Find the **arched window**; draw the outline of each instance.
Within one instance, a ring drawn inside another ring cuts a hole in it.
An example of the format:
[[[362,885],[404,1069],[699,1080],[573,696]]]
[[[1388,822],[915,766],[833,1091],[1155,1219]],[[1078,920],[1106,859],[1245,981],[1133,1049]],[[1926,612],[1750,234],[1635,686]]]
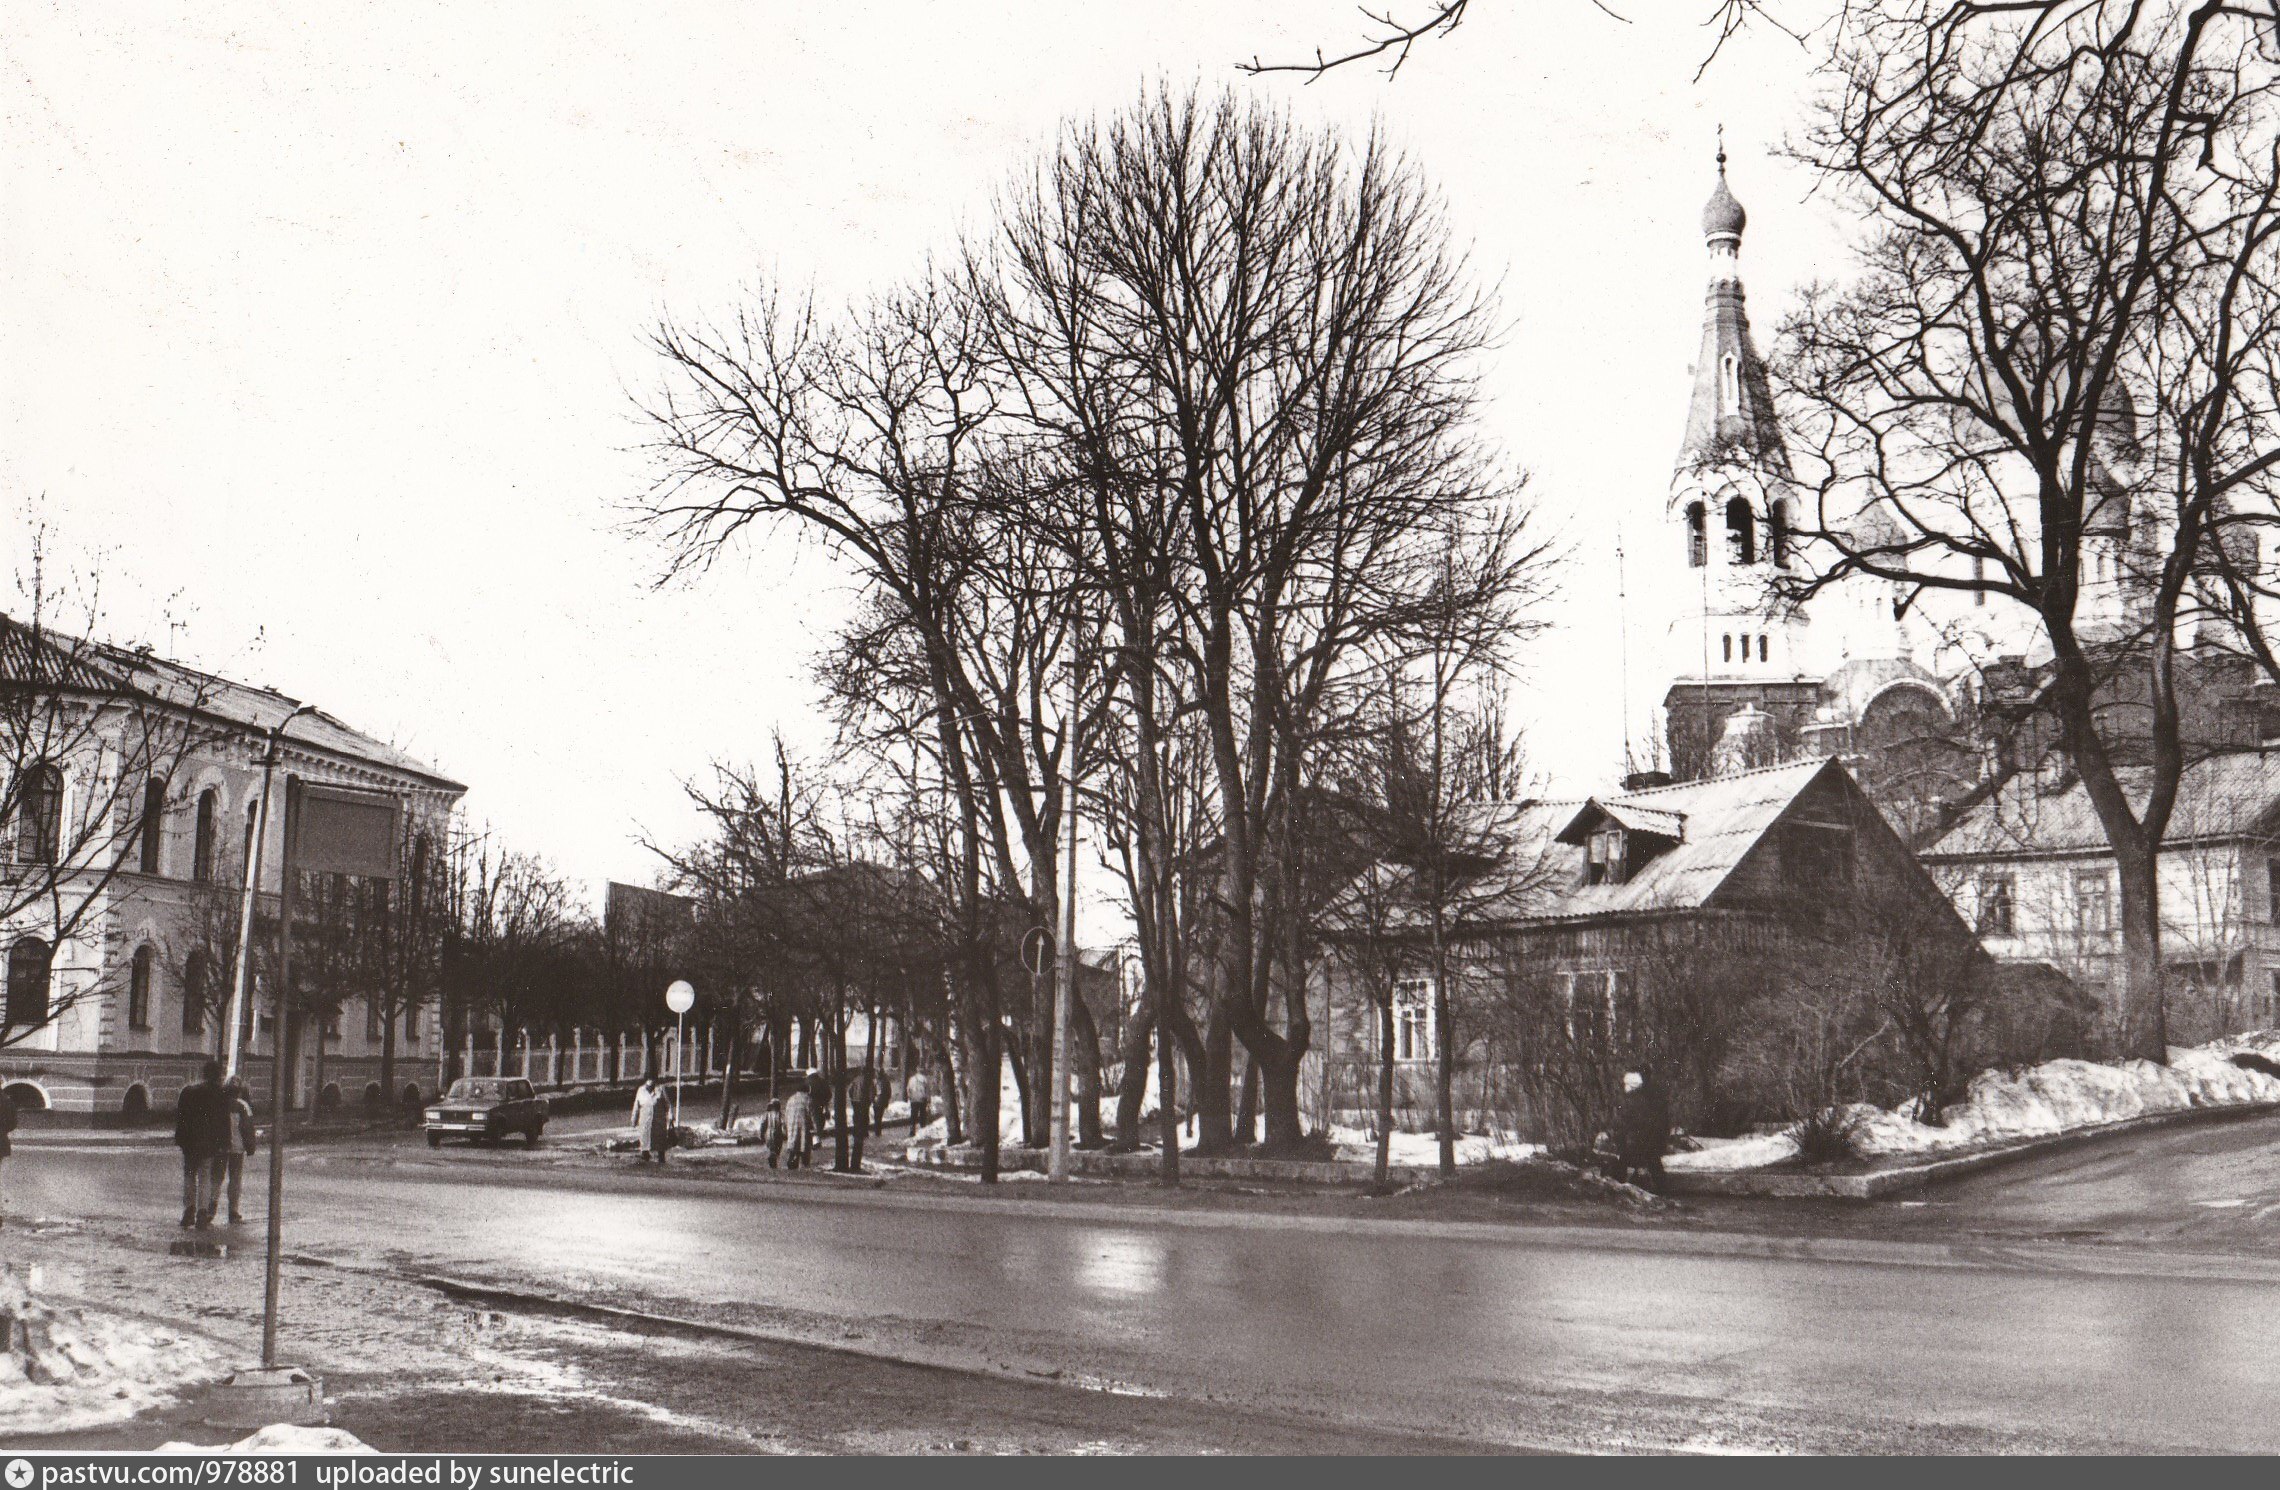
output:
[[[1732,634],[1726,634],[1722,637],[1723,651],[1723,660],[1730,663],[1733,659],[1734,639]]]
[[[63,780],[61,770],[51,763],[39,763],[23,772],[19,791],[16,851],[19,862],[39,864],[56,864],[60,845]]]
[[[1790,563],[1791,537],[1786,502],[1776,500],[1769,507],[1767,542],[1770,558],[1777,567],[1788,568]]]
[[[1689,504],[1686,510],[1689,564],[1693,567],[1705,567],[1707,559],[1706,510],[1703,503],[1698,501]]]
[[[132,1030],[147,1031],[150,1027],[150,1007],[155,964],[155,950],[148,944],[144,944],[136,950],[131,963],[128,1005],[128,1024]]]
[[[1739,413],[1740,393],[1739,361],[1737,355],[1728,352],[1721,360],[1719,382],[1720,409],[1722,413],[1730,415]]]
[[[144,789],[139,830],[139,869],[143,874],[156,875],[161,872],[161,856],[166,798],[166,784],[160,778],[147,779]]]
[[[192,877],[198,883],[214,882],[217,867],[215,863],[218,829],[219,793],[217,788],[207,788],[198,798],[195,829]]]
[[[1726,504],[1725,517],[1730,562],[1739,565],[1747,565],[1756,562],[1756,539],[1754,517],[1746,499],[1736,495]]]
[[[204,948],[192,950],[187,960],[183,977],[181,1030],[184,1035],[202,1036],[205,1029],[205,1010],[212,983],[212,959]]]
[[[1759,661],[1763,663],[1769,660],[1769,637],[1762,633],[1758,639],[1758,647]]]
[[[24,937],[12,945],[7,958],[4,1024],[9,1027],[37,1028],[47,1023],[51,1015],[51,986],[52,952],[48,944],[36,937]]]

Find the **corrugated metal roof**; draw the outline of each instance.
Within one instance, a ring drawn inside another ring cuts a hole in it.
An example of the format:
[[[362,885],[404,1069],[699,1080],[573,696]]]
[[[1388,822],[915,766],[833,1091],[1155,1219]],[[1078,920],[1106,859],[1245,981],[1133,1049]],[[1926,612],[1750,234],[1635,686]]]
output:
[[[2084,786],[2077,778],[2058,788],[2036,775],[2021,774],[2006,782],[1986,800],[1974,806],[1922,856],[1933,861],[1999,856],[2110,851],[2109,842]],[[2268,835],[2280,813],[2280,755],[2246,751],[2209,757],[2187,767],[2179,781],[2177,803],[2164,839],[2169,842]],[[2116,773],[2135,810],[2143,810],[2150,776],[2145,768],[2126,768]]]
[[[1823,758],[1719,778],[1590,799],[1616,817],[1618,810],[1643,822],[1679,825],[1677,841],[1620,884],[1584,884],[1585,850],[1558,837],[1586,804],[1581,802],[1483,803],[1467,808],[1457,819],[1460,834],[1496,846],[1498,858],[1490,871],[1466,885],[1454,908],[1462,919],[1477,925],[1701,908],[1802,792],[1822,771],[1842,768]],[[1364,875],[1349,896],[1406,897],[1412,876],[1408,870],[1382,863]],[[1413,927],[1422,917],[1389,917],[1396,928]]]

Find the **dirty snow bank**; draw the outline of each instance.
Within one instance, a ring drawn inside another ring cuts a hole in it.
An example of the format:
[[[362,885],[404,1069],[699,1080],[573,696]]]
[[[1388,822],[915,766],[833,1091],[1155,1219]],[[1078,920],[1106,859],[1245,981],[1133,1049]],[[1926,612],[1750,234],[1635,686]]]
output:
[[[1540,1144],[1523,1143],[1509,1137],[1460,1134],[1455,1145],[1455,1160],[1460,1165],[1485,1163],[1492,1160],[1519,1161],[1544,1152]],[[1397,1130],[1390,1135],[1389,1165],[1431,1167],[1439,1163],[1439,1139],[1435,1133],[1410,1133]],[[1338,1162],[1375,1164],[1376,1139],[1369,1130],[1333,1124],[1329,1132]]]
[[[274,1424],[263,1428],[248,1437],[228,1445],[205,1446],[181,1442],[167,1442],[154,1451],[160,1453],[243,1455],[314,1455],[375,1454],[375,1450],[345,1430],[337,1428]]]
[[[1912,1103],[1890,1112],[1865,1104],[1855,1104],[1852,1149],[1863,1158],[1933,1158],[2089,1129],[2154,1114],[2280,1102],[2280,1079],[2233,1065],[2231,1056],[2246,1051],[2280,1061],[2280,1031],[2261,1031],[2173,1052],[2169,1066],[2138,1060],[2109,1065],[2073,1059],[2054,1060],[2028,1069],[1984,1071],[1972,1080],[1963,1099],[1948,1108],[1941,1126],[1917,1122]],[[1669,1156],[1665,1167],[1676,1171],[1714,1172],[1761,1168],[1795,1159],[1796,1140],[1784,1133],[1733,1140],[1704,1140],[1701,1152]]]
[[[150,1321],[44,1302],[31,1291],[39,1282],[36,1268],[27,1276],[0,1269],[0,1440],[12,1433],[64,1431],[121,1420],[171,1400],[179,1389],[224,1375],[220,1348],[211,1342]]]

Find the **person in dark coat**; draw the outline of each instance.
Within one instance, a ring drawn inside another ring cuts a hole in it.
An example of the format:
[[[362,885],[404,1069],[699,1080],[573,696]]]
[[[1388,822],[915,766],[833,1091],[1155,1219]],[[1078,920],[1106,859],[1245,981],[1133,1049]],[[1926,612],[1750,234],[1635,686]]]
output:
[[[174,1141],[181,1151],[183,1166],[183,1211],[180,1225],[185,1228],[210,1226],[220,1197],[227,1155],[237,1138],[231,1102],[223,1086],[223,1066],[218,1060],[205,1061],[200,1080],[184,1087],[178,1097]]]
[[[249,1086],[241,1076],[232,1076],[224,1083],[224,1093],[229,1105],[232,1128],[231,1143],[224,1156],[225,1164],[228,1222],[233,1225],[242,1223],[241,1200],[246,1159],[256,1152],[258,1144],[257,1125]]]
[[[1626,1072],[1614,1129],[1620,1177],[1638,1184],[1643,1173],[1648,1189],[1660,1190],[1666,1181],[1662,1161],[1670,1139],[1671,1125],[1668,1102],[1659,1085],[1639,1071]]]
[[[781,1100],[770,1099],[760,1122],[759,1133],[760,1140],[767,1150],[769,1167],[777,1168],[786,1143],[786,1132]]]

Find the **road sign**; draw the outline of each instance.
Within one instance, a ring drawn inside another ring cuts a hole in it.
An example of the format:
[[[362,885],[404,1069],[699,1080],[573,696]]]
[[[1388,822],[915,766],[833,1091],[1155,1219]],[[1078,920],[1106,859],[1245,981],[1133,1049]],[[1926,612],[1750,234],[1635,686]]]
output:
[[[398,874],[400,798],[380,793],[304,782],[299,787],[299,810],[294,813],[287,859],[299,871],[313,874],[334,873],[365,878],[394,879]]]
[[[1041,926],[1031,928],[1024,936],[1021,946],[1021,960],[1026,969],[1034,975],[1042,973],[1053,955],[1054,940],[1050,929]]]
[[[692,1009],[695,1001],[695,992],[692,985],[685,980],[676,980],[666,989],[665,999],[668,1008],[678,1015],[685,1014]]]

